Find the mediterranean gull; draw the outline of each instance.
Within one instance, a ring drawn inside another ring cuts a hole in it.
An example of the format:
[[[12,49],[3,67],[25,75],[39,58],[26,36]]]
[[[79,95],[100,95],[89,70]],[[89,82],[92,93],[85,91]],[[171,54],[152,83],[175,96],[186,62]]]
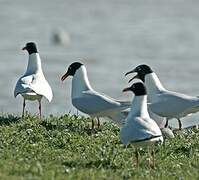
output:
[[[27,50],[29,54],[28,64],[27,69],[25,73],[22,77],[20,77],[16,84],[15,90],[14,91],[14,95],[15,97],[20,94],[23,98],[23,104],[22,117],[24,117],[25,106],[26,104],[26,100],[30,100],[32,101],[37,100],[39,103],[39,116],[41,119],[41,100],[43,96],[50,102],[52,100],[53,96],[51,88],[44,76],[42,69],[40,56],[37,49],[36,44],[33,42],[28,42],[24,48],[21,50]]]
[[[167,90],[163,86],[155,72],[147,65],[140,65],[135,68],[135,69],[131,71],[126,73],[126,75],[127,75],[131,73],[136,73],[138,74],[129,81],[129,82],[134,79],[136,78],[140,79],[144,82],[147,89],[148,95],[148,101],[150,110],[156,114],[163,117],[166,117],[167,119],[165,126],[166,128],[168,125],[168,120],[174,118],[178,119],[179,125],[179,130],[180,128],[181,130],[182,126],[180,119],[181,118],[191,114],[199,111],[199,98]]]
[[[125,118],[126,110],[130,107],[131,103],[131,102],[127,101],[123,101],[117,100],[100,93],[96,91],[92,88],[88,79],[86,67],[81,63],[79,62],[74,62],[69,66],[67,71],[61,78],[62,82],[63,81],[69,76],[73,76],[72,81],[72,91],[71,95],[72,101],[73,106],[75,107],[82,112],[87,114],[91,116],[92,117],[97,117],[98,121],[98,128],[99,126],[99,117],[107,117],[111,119],[115,122],[118,123]],[[94,122],[92,119],[92,130],[94,127]]]
[[[135,155],[137,168],[139,165],[139,156],[138,147],[147,146],[153,145],[154,143],[159,142],[163,143],[163,139],[161,131],[157,124],[154,120],[150,118],[147,108],[147,94],[146,89],[143,83],[139,82],[135,83],[130,87],[124,89],[123,92],[130,91],[132,91],[135,95],[135,96],[132,102],[132,105],[130,113],[129,113],[124,126],[121,129],[120,135],[121,141],[126,146],[131,143],[135,146],[136,150]],[[155,166],[155,162],[154,158],[155,154],[153,150],[152,149],[153,163],[153,167]]]

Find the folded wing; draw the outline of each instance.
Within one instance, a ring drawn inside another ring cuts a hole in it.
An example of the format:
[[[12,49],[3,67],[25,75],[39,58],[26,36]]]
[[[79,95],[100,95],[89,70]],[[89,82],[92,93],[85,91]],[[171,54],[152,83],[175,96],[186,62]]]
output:
[[[18,94],[34,92],[37,94],[42,95],[47,98],[49,102],[51,101],[53,96],[52,91],[50,86],[43,75],[39,75],[35,74],[33,75],[23,76],[18,80],[14,91],[14,94],[15,98]]]
[[[72,99],[72,102],[74,106],[78,109],[83,112],[91,115],[98,114],[98,113],[103,114],[103,113],[107,115],[110,114],[112,114],[121,110],[128,108],[128,105],[124,103],[125,104],[122,104],[111,98],[107,96],[101,94],[94,91],[84,91],[82,95],[80,97]]]
[[[198,108],[199,111],[198,105],[199,107],[199,99],[196,97],[187,96],[182,94],[167,92],[169,93],[165,93],[159,94],[156,100],[156,102],[151,102],[149,105],[150,109],[155,113],[161,116],[169,116],[171,117],[185,113],[191,113],[192,111],[194,112],[197,110],[194,108]]]

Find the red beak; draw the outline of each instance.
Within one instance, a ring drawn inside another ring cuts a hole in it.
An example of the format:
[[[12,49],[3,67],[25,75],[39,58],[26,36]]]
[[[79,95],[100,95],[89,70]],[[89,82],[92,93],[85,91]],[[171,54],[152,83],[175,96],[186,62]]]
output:
[[[67,72],[66,74],[65,74],[61,77],[61,81],[63,81],[69,76]]]

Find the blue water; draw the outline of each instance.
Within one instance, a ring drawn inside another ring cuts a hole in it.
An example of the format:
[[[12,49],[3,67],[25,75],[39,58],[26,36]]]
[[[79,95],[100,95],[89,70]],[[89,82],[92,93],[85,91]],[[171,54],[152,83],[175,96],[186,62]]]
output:
[[[42,60],[43,69],[48,80],[52,87],[54,94],[54,98],[51,104],[43,100],[43,115],[55,114],[56,115],[66,113],[70,111],[77,112],[72,106],[70,97],[71,83],[71,78],[62,84],[60,78],[67,68],[72,62],[80,60],[85,63],[92,86],[98,91],[119,99],[132,99],[132,94],[122,94],[121,90],[127,86],[128,78],[123,77],[125,72],[142,63],[150,64],[158,75],[163,83],[168,89],[192,95],[199,95],[199,85],[198,81],[199,73],[199,67],[198,63],[199,55],[199,13],[198,9],[199,5],[199,1],[173,0],[94,0],[61,0],[51,1],[45,0],[41,1],[37,0],[32,1],[22,0],[17,1],[7,0],[0,0],[0,88],[0,111],[11,113],[20,114],[22,107],[22,98],[18,97],[16,100],[13,96],[13,92],[17,79],[24,73],[27,63],[27,53],[20,51],[27,41],[33,41],[37,42]],[[61,46],[55,45],[52,41],[52,35],[56,30],[62,28],[70,37],[70,43],[65,46]],[[33,114],[37,112],[36,102],[28,104],[27,108]],[[197,115],[186,118],[185,123],[199,119]]]

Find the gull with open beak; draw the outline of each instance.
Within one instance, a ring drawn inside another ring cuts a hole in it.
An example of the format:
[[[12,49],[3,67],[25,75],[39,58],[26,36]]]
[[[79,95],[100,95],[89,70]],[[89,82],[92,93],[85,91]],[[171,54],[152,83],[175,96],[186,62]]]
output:
[[[79,110],[80,111],[91,116],[91,117],[95,117],[98,118],[98,128],[99,126],[99,117],[107,117],[111,119],[115,122],[119,124],[124,123],[119,121],[124,120],[126,116],[126,114],[125,110],[126,110],[130,107],[131,103],[132,102],[124,101],[119,101],[100,93],[96,91],[92,88],[88,79],[87,71],[85,66],[82,63],[78,62],[74,62],[69,66],[67,72],[60,78],[63,82],[68,76],[72,76],[72,90],[71,97],[73,106]],[[92,130],[94,127],[94,121],[92,121]],[[118,119],[117,117],[125,117],[123,118],[119,118],[119,120]]]
[[[179,125],[179,129],[183,128],[182,127],[182,124],[180,118],[184,117],[193,113],[195,113],[199,111],[199,98],[197,97],[190,96],[165,89],[155,72],[147,65],[143,64],[138,66],[133,70],[126,73],[126,75],[133,73],[137,73],[138,74],[128,81],[130,82],[136,78],[140,79],[144,82],[147,89],[148,95],[148,101],[149,105],[148,105],[151,111],[156,114],[163,117],[166,117],[167,119],[165,126],[166,128],[168,125],[168,120],[174,118],[178,119]]]
[[[120,135],[121,141],[124,145],[133,144],[136,148],[135,157],[136,155],[136,164],[138,167],[139,163],[139,156],[138,147],[146,146],[150,146],[157,142],[163,142],[163,139],[162,134],[160,129],[154,120],[150,118],[147,108],[147,92],[145,87],[143,83],[139,82],[135,83],[130,87],[124,89],[123,92],[130,91],[132,91],[135,95],[135,96],[132,102],[131,110],[127,117],[125,124],[121,129]],[[153,150],[152,149],[153,163],[153,167],[155,166],[155,162],[154,158],[155,154]]]
[[[39,102],[39,116],[41,119],[41,100],[43,96],[50,102],[53,98],[53,94],[50,86],[45,78],[42,70],[41,61],[36,45],[34,42],[28,42],[24,48],[21,50],[27,50],[29,56],[27,69],[23,76],[19,78],[17,82],[15,87],[14,94],[15,97],[20,94],[23,98],[23,104],[22,117],[24,117],[24,116],[26,101],[27,100],[33,101],[36,100]]]

